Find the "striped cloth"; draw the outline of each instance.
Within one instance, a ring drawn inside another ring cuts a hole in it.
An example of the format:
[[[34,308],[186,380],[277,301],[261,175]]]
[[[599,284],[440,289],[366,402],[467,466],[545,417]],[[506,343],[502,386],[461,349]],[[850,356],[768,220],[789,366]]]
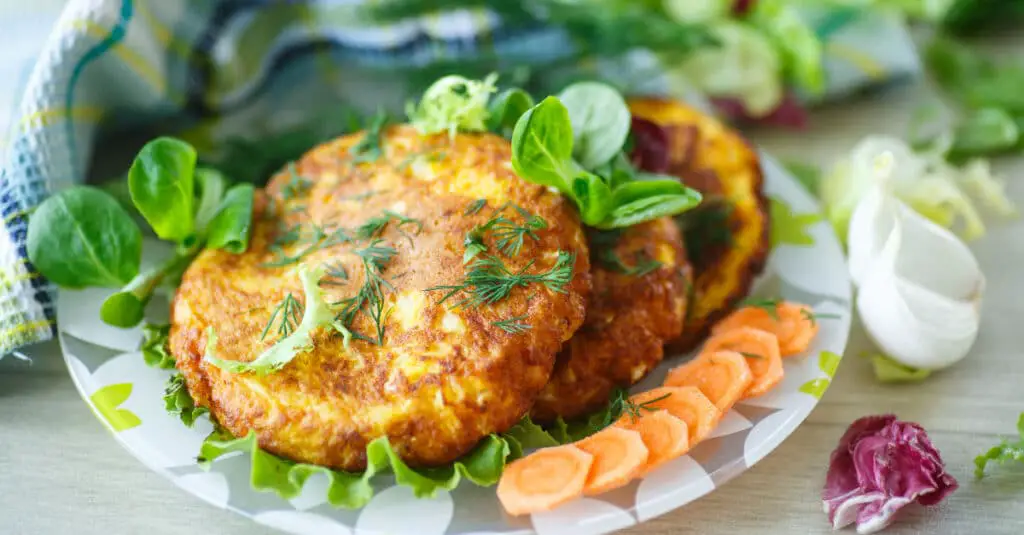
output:
[[[382,27],[367,27],[351,21],[351,5],[362,0],[312,0],[308,2],[255,0],[34,0],[0,2],[0,99],[11,103],[0,110],[3,153],[0,192],[3,228],[0,232],[0,355],[54,336],[55,289],[33,270],[26,257],[27,214],[53,191],[84,181],[89,174],[122,173],[129,161],[108,155],[99,139],[113,132],[173,133],[193,143],[201,153],[221,158],[241,141],[254,142],[303,125],[314,125],[315,135],[329,135],[344,119],[343,110],[402,105],[425,67],[469,64],[488,57],[505,65],[546,66],[573,56],[573,43],[564,31],[537,23],[509,25],[485,9],[439,13]],[[830,97],[918,74],[919,67],[913,45],[899,20],[881,15],[828,19],[827,66]],[[668,83],[636,67],[644,62],[633,59],[597,65],[608,77],[641,76],[646,83]],[[673,91],[679,88],[659,86],[653,90]]]

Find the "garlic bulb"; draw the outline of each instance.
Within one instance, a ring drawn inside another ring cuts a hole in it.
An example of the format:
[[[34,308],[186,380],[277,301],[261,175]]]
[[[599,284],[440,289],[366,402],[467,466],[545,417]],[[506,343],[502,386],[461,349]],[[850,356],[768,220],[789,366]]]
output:
[[[938,369],[948,367],[966,356],[976,339],[980,322],[980,305],[986,281],[973,254],[956,235],[915,212],[891,193],[889,180],[891,167],[881,162],[876,176],[880,178],[858,204],[851,218],[848,237],[850,275],[859,289],[856,306],[867,332],[881,350],[900,363],[919,369]]]

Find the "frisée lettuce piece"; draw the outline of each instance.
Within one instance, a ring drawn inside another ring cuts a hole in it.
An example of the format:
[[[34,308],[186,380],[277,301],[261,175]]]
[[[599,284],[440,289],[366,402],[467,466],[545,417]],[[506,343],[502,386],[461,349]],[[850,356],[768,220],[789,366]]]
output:
[[[478,132],[487,131],[489,114],[488,105],[491,94],[495,92],[496,74],[491,74],[483,80],[473,80],[455,75],[446,76],[433,83],[424,93],[418,105],[411,103],[407,104],[407,113],[411,123],[423,135],[445,132],[452,138],[459,131]]]
[[[1000,444],[993,447],[975,458],[975,476],[979,479],[983,478],[985,474],[985,470],[989,462],[995,462],[1001,464],[1012,461],[1020,463],[1024,463],[1024,413],[1021,413],[1017,425],[1019,440],[1015,442],[1010,442],[1005,440]]]

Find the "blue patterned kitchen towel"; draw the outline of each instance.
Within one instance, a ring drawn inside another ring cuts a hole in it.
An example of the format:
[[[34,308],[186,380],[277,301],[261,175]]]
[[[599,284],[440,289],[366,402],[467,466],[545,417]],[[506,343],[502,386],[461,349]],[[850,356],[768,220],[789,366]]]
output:
[[[224,158],[240,146],[313,122],[326,134],[343,121],[342,110],[401,104],[429,65],[439,71],[487,61],[497,65],[544,66],[573,56],[574,44],[565,31],[533,21],[507,21],[485,8],[446,11],[372,27],[352,17],[354,5],[366,0],[69,0],[0,1],[0,98],[10,103],[0,110],[1,153],[0,206],[4,220],[0,235],[0,355],[53,336],[56,318],[55,289],[35,272],[26,257],[27,216],[50,193],[85,180],[89,169],[99,167],[96,142],[109,133],[132,128],[179,135],[193,143],[203,154]],[[865,86],[916,75],[920,68],[911,42],[900,20],[880,15],[830,19],[826,47],[829,95],[841,95]],[[634,70],[604,65],[612,76],[636,75],[636,62],[629,61]]]

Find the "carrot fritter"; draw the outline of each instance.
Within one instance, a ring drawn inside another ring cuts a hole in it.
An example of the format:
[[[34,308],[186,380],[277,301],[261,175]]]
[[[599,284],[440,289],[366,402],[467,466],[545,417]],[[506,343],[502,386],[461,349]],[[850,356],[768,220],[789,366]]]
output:
[[[345,470],[364,469],[366,443],[385,435],[403,460],[415,467],[443,465],[470,451],[481,438],[511,427],[528,411],[549,377],[558,351],[583,322],[585,301],[591,286],[587,241],[575,211],[561,196],[517,178],[510,168],[510,144],[494,135],[422,136],[406,125],[387,128],[377,140],[372,134],[354,134],[320,145],[272,178],[255,216],[249,250],[241,255],[205,250],[186,272],[173,304],[170,348],[197,404],[209,408],[214,419],[237,437],[255,430],[261,448],[290,459]],[[384,297],[377,312],[368,304],[348,323],[355,336],[347,349],[338,333],[324,327],[314,330],[312,346],[274,373],[230,373],[203,360],[209,326],[217,333],[217,358],[249,362],[278,339],[276,327],[262,336],[276,306],[289,294],[304,301],[295,265],[325,266],[329,274],[319,283],[329,302],[344,302],[374,277],[362,259],[368,246],[390,249],[378,272]],[[471,285],[443,300],[449,290],[431,288],[463,286],[474,261],[464,262],[468,233],[485,248],[476,259],[491,259],[492,274],[523,282],[504,289],[494,302],[456,304],[471,296]],[[567,265],[567,278],[560,283],[542,276]]]
[[[691,271],[678,229],[670,218],[662,218],[614,233],[590,232],[593,287],[584,324],[559,355],[550,381],[541,394],[530,415],[535,421],[548,422],[559,416],[570,419],[598,410],[606,404],[612,391],[617,387],[628,388],[643,378],[662,361],[664,344],[680,334],[686,313],[688,287],[691,282]]]
[[[653,98],[639,98],[628,101],[633,116],[656,124],[666,133],[668,150],[665,173],[679,177],[684,183],[702,193],[704,200],[700,207],[677,218],[684,227],[684,237],[695,274],[692,297],[682,336],[670,344],[670,350],[677,352],[689,351],[704,339],[713,323],[727,314],[748,294],[755,278],[764,267],[770,248],[770,220],[768,203],[763,191],[763,178],[758,154],[739,133],[716,119],[676,101]]]

